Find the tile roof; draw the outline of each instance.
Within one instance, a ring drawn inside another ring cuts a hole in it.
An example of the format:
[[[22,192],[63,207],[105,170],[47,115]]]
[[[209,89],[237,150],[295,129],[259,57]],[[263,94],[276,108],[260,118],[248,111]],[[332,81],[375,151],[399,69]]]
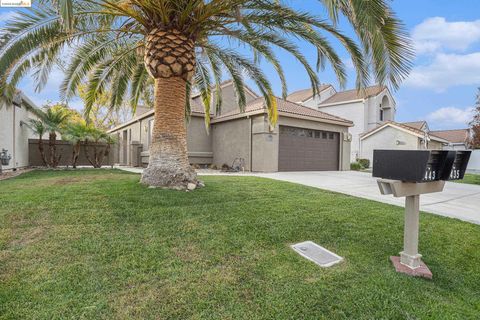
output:
[[[313,96],[313,92],[312,88],[308,88],[306,89],[298,90],[291,93],[286,97],[287,100],[298,103],[299,102],[303,102],[309,99]],[[323,84],[318,87],[319,92],[320,92],[326,89],[332,85],[329,84]]]
[[[454,130],[447,130],[431,131],[430,133],[434,135],[444,139],[452,143],[464,143],[468,140],[469,134],[469,129],[456,129]]]
[[[348,125],[354,124],[352,122],[343,118],[332,115],[327,113],[303,106],[299,104],[276,97],[277,105],[277,109],[279,113],[285,113],[295,115],[303,116],[325,120],[340,122],[342,122]],[[253,112],[262,110],[267,113],[265,106],[265,102],[263,97],[254,100],[247,104],[245,108],[245,113]],[[239,110],[235,110],[221,115],[215,118],[215,120],[220,120],[229,117],[243,114]]]
[[[426,122],[427,121],[416,121],[412,122],[403,122],[402,124],[416,129],[420,130],[425,126]]]
[[[321,103],[321,106],[324,105],[355,100],[362,99],[378,95],[386,88],[385,86],[375,85],[376,86],[372,86],[359,90],[355,89],[344,91],[338,92],[326,100]]]
[[[276,97],[278,112],[293,114],[308,117],[345,123],[347,125],[354,125],[351,121],[323,112],[300,105],[293,102],[287,101]],[[205,113],[201,98],[198,93],[190,97],[191,113],[203,114]],[[263,110],[266,112],[264,105],[264,97],[259,97],[246,104],[245,113]],[[137,121],[153,115],[155,110],[151,109],[150,110],[134,117],[130,120],[111,129],[107,132],[113,132],[119,129]],[[214,108],[211,108],[210,113],[212,116],[212,120],[221,120],[225,118],[238,115],[240,117],[242,113],[240,110],[236,110],[216,116],[214,114]],[[224,85],[230,85],[232,81],[227,81],[221,84]]]

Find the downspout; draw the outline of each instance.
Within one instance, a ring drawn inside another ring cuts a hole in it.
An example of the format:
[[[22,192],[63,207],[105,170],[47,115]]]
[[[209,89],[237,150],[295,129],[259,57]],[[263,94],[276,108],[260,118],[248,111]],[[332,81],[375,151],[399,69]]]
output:
[[[12,166],[13,164],[13,171],[17,170],[16,169],[16,107],[17,106],[13,105],[13,136],[12,134],[13,140],[13,148],[12,153],[13,161]]]
[[[345,132],[341,132],[339,135],[339,158],[338,169],[339,171],[343,171],[343,158],[344,154],[343,149],[344,151],[344,146],[346,135],[345,137]]]
[[[249,164],[250,172],[253,172],[253,166],[252,168],[253,162],[253,148],[252,125],[252,118],[250,117],[249,116],[250,120],[249,133],[250,151],[250,155]]]

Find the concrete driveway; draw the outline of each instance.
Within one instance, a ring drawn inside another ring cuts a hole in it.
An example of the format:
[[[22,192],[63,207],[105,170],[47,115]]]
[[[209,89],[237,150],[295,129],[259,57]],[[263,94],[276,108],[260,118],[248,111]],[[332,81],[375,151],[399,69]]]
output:
[[[320,172],[282,172],[262,174],[254,174],[254,175],[272,179],[291,182],[333,191],[372,200],[400,206],[404,207],[404,198],[396,198],[390,195],[384,196],[380,194],[375,178],[372,178],[370,173],[351,171],[337,171],[333,172],[324,171]],[[456,218],[473,223],[480,224],[480,186],[459,183],[447,182],[444,191],[439,193],[425,194],[420,197],[420,207],[422,211],[428,212],[444,216]]]

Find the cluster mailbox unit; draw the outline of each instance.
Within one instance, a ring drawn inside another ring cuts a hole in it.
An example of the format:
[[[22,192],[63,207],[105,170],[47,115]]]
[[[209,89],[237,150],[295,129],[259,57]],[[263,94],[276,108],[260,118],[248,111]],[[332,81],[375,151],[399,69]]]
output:
[[[416,276],[431,278],[432,274],[428,268],[421,260],[421,256],[418,252],[419,210],[419,198],[420,194],[439,192],[443,190],[446,180],[454,180],[463,179],[470,156],[471,151],[436,150],[374,150],[373,165],[373,177],[381,178],[377,180],[381,194],[386,195],[391,194],[396,197],[405,197],[404,251],[400,252],[400,257],[390,257],[397,271]]]

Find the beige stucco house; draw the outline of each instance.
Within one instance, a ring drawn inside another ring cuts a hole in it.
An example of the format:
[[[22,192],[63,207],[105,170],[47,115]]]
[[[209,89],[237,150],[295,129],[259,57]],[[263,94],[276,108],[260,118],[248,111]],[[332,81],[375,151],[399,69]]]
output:
[[[28,138],[34,138],[32,131],[24,124],[31,118],[35,116],[29,111],[35,107],[34,103],[27,97],[23,93],[19,93],[12,104],[4,104],[0,105],[0,151],[6,149],[11,157],[10,163],[6,166],[1,166],[5,170],[25,167],[29,165],[29,153]]]
[[[361,135],[360,140],[360,158],[369,159],[371,164],[372,162],[374,149],[392,149],[413,150],[432,149],[441,150],[450,143],[445,139],[434,134],[429,130],[428,125],[425,121],[408,122],[404,123],[398,123],[393,121],[389,121]]]
[[[212,118],[208,133],[205,127],[203,107],[199,95],[193,95],[191,99],[191,117],[187,127],[188,156],[192,164],[221,166],[225,164],[231,166],[235,160],[243,162],[245,170],[263,172],[317,170],[348,170],[350,163],[350,142],[348,130],[353,125],[351,121],[317,110],[277,98],[279,118],[277,124],[273,127],[269,124],[264,102],[253,90],[247,89],[247,105],[244,112],[240,112],[236,100],[232,81],[222,83],[222,109],[219,115],[211,115]],[[108,131],[117,137],[119,144],[117,152],[117,162],[123,165],[144,166],[148,165],[148,149],[150,145],[154,111],[150,110],[143,113],[137,113],[133,119]]]
[[[355,89],[351,90],[337,92],[331,84],[326,84],[319,87],[319,94],[314,97],[312,89],[307,89],[296,91],[287,96],[287,100],[297,103],[310,108],[331,114],[352,121],[354,125],[348,132],[352,135],[350,160],[353,162],[360,157],[360,136],[366,132],[386,122],[395,120],[396,106],[395,101],[389,90],[384,86],[371,86],[359,91]]]

